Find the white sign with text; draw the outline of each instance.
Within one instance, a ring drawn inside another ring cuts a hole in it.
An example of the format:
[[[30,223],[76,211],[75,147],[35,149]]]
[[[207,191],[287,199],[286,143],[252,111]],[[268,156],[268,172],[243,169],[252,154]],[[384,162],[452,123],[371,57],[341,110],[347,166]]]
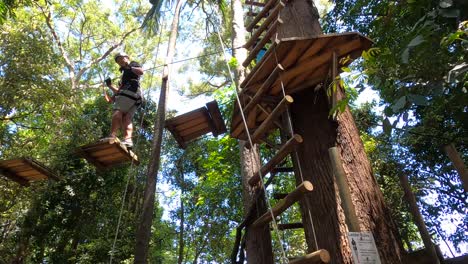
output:
[[[350,243],[353,259],[354,264],[381,264],[378,252],[373,236],[371,232],[348,232],[348,238]]]

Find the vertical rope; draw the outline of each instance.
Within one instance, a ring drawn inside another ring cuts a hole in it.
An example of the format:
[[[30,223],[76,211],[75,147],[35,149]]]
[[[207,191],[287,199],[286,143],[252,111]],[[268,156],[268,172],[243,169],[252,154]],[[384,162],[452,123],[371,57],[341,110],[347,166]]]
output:
[[[231,68],[228,62],[228,59],[226,54],[224,45],[219,29],[215,27],[221,47],[223,51],[224,59],[229,72],[229,74],[231,81],[236,87],[235,92],[236,90],[236,101],[238,105],[241,115],[245,131],[247,131],[248,141],[255,156],[256,151],[253,146],[253,142],[250,134],[248,128],[246,119],[243,111],[238,92],[237,85],[232,74]],[[282,255],[282,263],[287,263],[289,262],[286,255],[285,251],[282,245],[281,236],[280,236],[276,220],[271,207],[271,204],[268,198],[263,179],[261,172],[261,160],[258,158],[259,162],[256,162],[261,185],[265,193],[268,210],[271,215],[272,219],[273,228],[279,241]],[[220,20],[217,10],[215,10],[218,20]],[[220,23],[217,24],[220,25]]]
[[[317,251],[319,249],[318,244],[315,228],[315,226],[310,209],[310,201],[306,198],[305,201],[307,209],[307,214],[311,223],[312,230],[315,246]],[[294,150],[294,155],[297,162],[299,173],[299,175],[302,183],[304,180],[301,162],[298,155],[297,150]],[[291,135],[294,135],[294,129],[292,123],[289,107],[287,107],[286,110],[289,131]],[[283,97],[285,97],[286,96],[284,83],[282,78],[282,74],[280,71],[279,76],[280,81]],[[275,56],[276,64],[279,64],[279,60],[277,54],[276,47],[274,47],[273,53]],[[278,38],[278,33],[276,33],[275,38]]]

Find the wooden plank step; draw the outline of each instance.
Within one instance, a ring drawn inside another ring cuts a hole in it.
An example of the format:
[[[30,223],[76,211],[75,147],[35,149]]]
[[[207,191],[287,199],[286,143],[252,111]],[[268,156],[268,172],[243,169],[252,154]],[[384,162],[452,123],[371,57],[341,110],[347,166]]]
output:
[[[294,259],[289,262],[291,264],[315,264],[328,263],[332,260],[328,251],[323,249],[320,249],[320,250],[310,253],[304,256],[300,257]]]
[[[31,158],[19,158],[17,159],[8,160],[4,161],[0,161],[0,173],[6,177],[16,182],[23,186],[29,186],[30,182],[38,181],[46,179],[60,180],[61,179],[48,168],[42,164],[35,160]]]
[[[265,225],[272,221],[272,213],[274,217],[279,215],[294,204],[296,202],[300,200],[303,196],[305,194],[313,190],[313,185],[309,181],[305,181],[298,185],[295,190],[290,193],[282,200],[277,203],[272,209],[261,216],[252,224],[255,227],[260,227]]]
[[[304,227],[303,223],[299,222],[295,223],[291,223],[281,224],[276,225],[278,226],[278,230],[284,230],[297,229],[304,228]]]
[[[254,45],[262,33],[267,30],[267,27],[271,29],[270,24],[274,21],[282,21],[282,20],[278,18],[278,15],[281,10],[285,7],[285,2],[284,4],[281,0],[265,20],[260,26],[253,34],[252,37],[248,40],[244,46],[244,48],[248,49],[253,45]],[[243,65],[246,64],[247,60],[245,61],[244,61]]]
[[[256,24],[264,17],[268,14],[269,10],[276,4],[278,0],[269,0],[264,6],[264,7],[247,26],[246,29],[249,32],[251,32]]]
[[[262,7],[265,6],[265,3],[264,3],[253,1],[248,0],[246,1],[245,2],[246,5],[250,5]]]
[[[217,103],[216,101],[210,101],[205,106],[169,119],[165,123],[165,127],[169,130],[176,140],[180,148],[186,148],[188,143],[210,132],[215,136],[217,136],[227,131],[226,127]]]
[[[280,115],[286,111],[288,105],[292,104],[294,100],[291,96],[287,95],[286,95],[277,106],[255,131],[251,139],[253,144],[256,144],[260,139],[264,137],[267,132],[271,127],[274,121],[278,119]]]
[[[76,154],[84,158],[99,169],[103,170],[129,162],[133,162],[133,164],[139,165],[139,161],[137,155],[132,151],[126,148],[121,141],[117,138],[113,139],[101,140],[97,142],[82,146],[76,149]],[[109,149],[113,149],[112,151]]]
[[[301,136],[297,134],[296,134],[284,144],[272,159],[267,162],[261,169],[260,172],[263,178],[267,173],[268,173],[282,161],[286,156],[292,152],[297,145],[303,142],[303,140]],[[249,179],[248,183],[252,186],[254,186],[260,181],[260,177],[258,171],[257,173],[256,173]]]
[[[219,109],[218,105],[216,101],[211,101],[206,104],[206,106],[211,117],[211,119],[214,125],[213,136],[217,136],[219,135],[227,132],[227,129],[224,122]]]
[[[273,35],[276,31],[277,27],[283,23],[282,19],[278,18],[271,26],[268,30],[263,37],[255,46],[249,53],[246,59],[243,63],[243,66],[246,67],[250,64],[253,59],[256,58],[261,49],[265,47],[266,43],[268,43]]]

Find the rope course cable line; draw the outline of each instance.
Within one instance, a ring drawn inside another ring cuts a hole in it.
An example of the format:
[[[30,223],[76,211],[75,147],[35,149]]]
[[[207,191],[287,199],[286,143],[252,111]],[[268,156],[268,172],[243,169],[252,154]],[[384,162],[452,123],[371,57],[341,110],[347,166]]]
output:
[[[265,192],[267,206],[272,218],[273,228],[281,246],[280,247],[282,256],[280,261],[283,263],[287,263],[289,262],[285,251],[283,247],[283,241],[281,240],[281,236],[279,232],[276,220],[266,191],[265,186],[262,175],[261,168],[261,160],[256,150],[252,147],[253,153],[256,158],[258,162],[254,162],[257,166],[258,172],[259,178],[260,176],[260,181],[262,188]],[[239,90],[233,76],[231,68],[228,62],[228,59],[225,52],[225,49],[219,29],[216,26],[216,31],[218,36],[219,42],[220,42],[226,65],[229,72],[229,75],[232,82],[236,87],[235,92],[236,90],[236,102],[239,108],[242,119],[243,124],[247,135],[250,146],[254,145],[251,137],[249,131],[245,115],[244,116],[242,105],[240,101],[239,94]],[[217,11],[215,9],[215,12],[219,21],[220,22],[221,20]],[[219,25],[222,23],[217,23]]]

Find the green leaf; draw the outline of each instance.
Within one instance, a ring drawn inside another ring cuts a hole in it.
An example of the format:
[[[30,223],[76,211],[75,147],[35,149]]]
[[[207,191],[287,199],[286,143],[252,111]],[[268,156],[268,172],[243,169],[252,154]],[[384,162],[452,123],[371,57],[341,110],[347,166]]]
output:
[[[402,62],[405,64],[407,64],[409,60],[409,48],[407,48],[403,51],[402,56]]]
[[[417,36],[411,40],[411,41],[408,45],[408,47],[413,47],[417,46],[426,40],[424,38],[422,35],[419,35]]]
[[[452,8],[453,9],[443,9],[439,10],[441,16],[448,18],[456,18],[460,16],[460,11],[461,10]]]
[[[351,71],[352,70],[348,67],[343,67],[341,68],[343,72],[346,72],[350,73]]]
[[[386,117],[383,121],[383,130],[385,134],[390,135],[392,131],[392,127],[393,128],[389,119],[387,118]]]
[[[399,98],[392,107],[393,112],[395,113],[399,112],[403,107],[404,109],[404,107],[406,103],[406,96],[403,96]]]
[[[232,68],[236,68],[238,66],[238,62],[237,58],[233,57],[232,57],[229,62],[229,66]]]
[[[408,100],[417,105],[422,106],[426,106],[428,105],[428,101],[426,97],[421,95],[414,94],[410,94],[409,96],[408,94]]]
[[[453,5],[453,1],[451,0],[442,0],[439,2],[439,6],[442,8],[447,8],[452,6]]]

